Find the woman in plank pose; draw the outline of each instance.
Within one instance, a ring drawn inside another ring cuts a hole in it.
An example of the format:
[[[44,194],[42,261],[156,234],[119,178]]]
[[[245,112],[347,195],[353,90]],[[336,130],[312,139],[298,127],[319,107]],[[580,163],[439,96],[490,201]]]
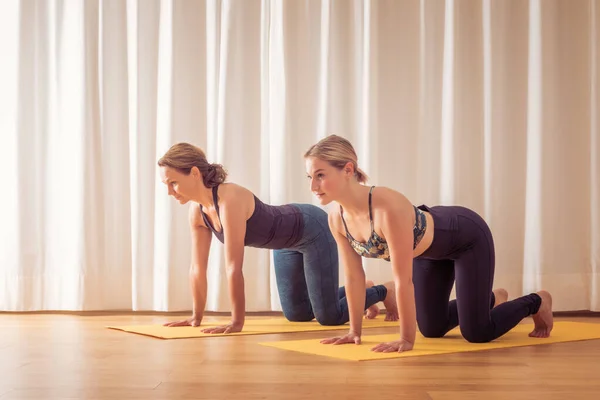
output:
[[[284,315],[289,321],[310,321],[315,318],[321,325],[341,325],[349,321],[348,308],[343,288],[338,288],[338,265],[337,246],[328,226],[327,214],[317,206],[306,204],[289,204],[276,206],[265,204],[247,189],[237,184],[225,182],[227,175],[222,165],[209,163],[203,150],[188,143],[179,143],[172,146],[158,161],[162,180],[168,189],[168,194],[178,200],[180,204],[190,203],[188,215],[193,249],[190,271],[190,281],[193,298],[193,314],[191,318],[165,324],[169,326],[200,326],[205,308],[207,289],[207,266],[210,246],[213,235],[224,244],[226,269],[232,310],[232,319],[230,324],[202,330],[208,333],[228,333],[242,331],[245,319],[245,302],[244,279],[242,271],[244,250],[245,246],[274,250],[274,266],[277,285]],[[369,281],[363,293],[364,307],[370,319],[377,314],[377,303],[383,301],[388,309],[387,320],[397,320],[397,313],[392,282],[382,285],[374,285]]]
[[[355,150],[349,140],[332,134],[312,146],[305,154],[306,167],[312,191],[324,206],[334,201],[340,205],[329,214],[329,224],[339,249],[340,261],[345,267],[346,289],[350,315],[350,330],[346,335],[324,340],[326,344],[360,343],[362,306],[364,302],[364,275],[360,257],[378,258],[390,262],[393,271],[400,324],[400,335],[397,341],[377,345],[373,350],[378,352],[407,351],[412,349],[415,343],[417,326],[424,337],[442,337],[450,330],[458,326],[464,338],[470,342],[489,342],[503,335],[528,316],[533,316],[534,328],[529,336],[543,338],[549,336],[553,326],[552,299],[549,293],[543,290],[507,302],[507,292],[501,288],[492,292],[495,264],[495,253],[492,235],[486,222],[474,211],[460,206],[415,206],[401,193],[386,187],[364,186],[367,176],[358,168]],[[452,288],[456,280],[456,300],[449,300]]]

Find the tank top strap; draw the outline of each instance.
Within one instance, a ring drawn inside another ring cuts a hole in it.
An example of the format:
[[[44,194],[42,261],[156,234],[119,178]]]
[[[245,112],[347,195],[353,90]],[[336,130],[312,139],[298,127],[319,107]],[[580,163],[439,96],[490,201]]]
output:
[[[218,235],[223,235],[223,229],[222,225],[220,221],[219,207],[218,205],[217,186],[212,188],[213,199],[217,216],[217,220],[221,226],[221,232],[216,230],[213,223],[208,219],[208,217],[204,211],[202,206],[203,205],[199,204],[199,208],[204,222],[209,229]]]
[[[217,216],[219,216],[219,212],[218,197],[218,186],[220,185],[217,185],[212,188],[213,200],[215,205],[215,209],[217,214]],[[220,217],[219,218],[220,220]]]

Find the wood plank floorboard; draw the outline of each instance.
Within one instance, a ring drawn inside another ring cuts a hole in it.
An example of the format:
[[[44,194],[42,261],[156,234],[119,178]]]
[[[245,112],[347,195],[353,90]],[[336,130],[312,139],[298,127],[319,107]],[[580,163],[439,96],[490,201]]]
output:
[[[33,399],[55,400],[62,399],[252,399],[387,399],[426,400],[565,399],[600,399],[600,340],[390,360],[354,362],[301,354],[256,345],[261,341],[319,338],[330,336],[333,332],[321,332],[193,339],[162,340],[106,329],[106,325],[120,325],[160,323],[178,318],[172,315],[106,314],[18,314],[2,313],[0,317],[0,400]],[[555,319],[600,323],[600,317],[572,315]],[[365,334],[393,333],[393,328],[368,329]]]

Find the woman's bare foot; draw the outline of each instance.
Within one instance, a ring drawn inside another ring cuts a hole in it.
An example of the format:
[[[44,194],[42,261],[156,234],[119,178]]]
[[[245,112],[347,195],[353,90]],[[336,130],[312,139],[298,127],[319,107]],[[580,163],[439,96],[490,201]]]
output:
[[[379,313],[379,307],[375,304],[371,306],[365,311],[365,318],[368,319],[372,319],[376,318]],[[366,288],[369,288],[374,286],[374,282],[370,280],[366,280]]]
[[[391,281],[384,284],[387,289],[387,294],[385,299],[383,302],[386,309],[386,314],[385,321],[397,321],[399,318],[399,314],[397,305],[396,301],[395,288],[394,282]]]
[[[542,290],[536,293],[542,298],[541,305],[537,313],[532,316],[534,323],[534,329],[529,335],[530,337],[545,338],[549,337],[550,333],[553,328],[552,298],[549,292]]]
[[[506,290],[502,288],[498,288],[500,289],[493,290],[493,291],[495,298],[495,302],[493,308],[494,308],[501,304],[506,302],[508,299],[508,294]]]

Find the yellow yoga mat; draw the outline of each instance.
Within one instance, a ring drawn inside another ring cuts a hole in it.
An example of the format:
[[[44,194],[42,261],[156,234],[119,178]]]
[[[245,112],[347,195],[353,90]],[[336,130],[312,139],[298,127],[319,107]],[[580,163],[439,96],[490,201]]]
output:
[[[265,334],[340,330],[348,330],[348,324],[336,326],[325,326],[321,325],[315,320],[308,322],[291,322],[281,317],[276,318],[254,319],[246,320],[242,332],[223,334],[208,334],[200,331],[206,327],[217,326],[229,323],[229,319],[207,321],[203,323],[201,327],[167,327],[160,325],[109,326],[106,328],[149,336],[162,339],[173,339],[192,338]],[[377,319],[365,319],[363,322],[363,328],[387,327],[397,327],[399,322],[384,321],[384,316],[380,315]]]
[[[360,345],[352,344],[337,345],[321,344],[319,339],[270,342],[260,343],[262,345],[309,354],[332,357],[346,360],[361,361],[444,354],[537,345],[595,339],[600,339],[600,324],[560,321],[555,323],[550,338],[530,338],[528,335],[534,324],[521,324],[503,336],[490,343],[468,343],[460,334],[459,327],[452,330],[443,338],[425,338],[418,333],[414,349],[403,353],[379,353],[371,351],[371,348],[382,342],[398,340],[398,333],[380,335],[362,336]]]

